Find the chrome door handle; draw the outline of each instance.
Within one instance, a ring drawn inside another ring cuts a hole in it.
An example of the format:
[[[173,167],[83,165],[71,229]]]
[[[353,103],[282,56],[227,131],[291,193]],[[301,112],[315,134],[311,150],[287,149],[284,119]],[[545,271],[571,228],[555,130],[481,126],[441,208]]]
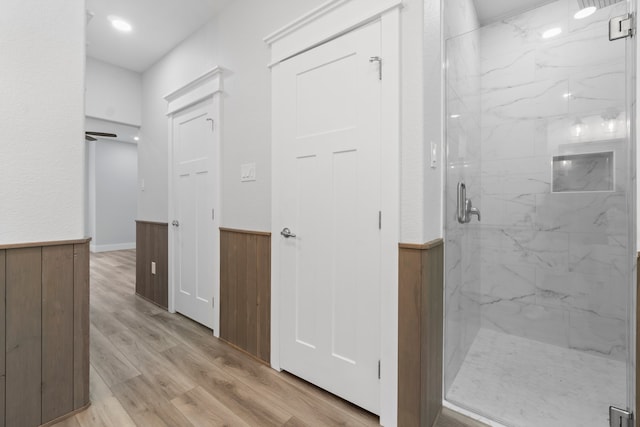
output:
[[[280,234],[285,238],[296,237],[296,234],[293,234],[290,230],[289,228],[284,228],[281,232]]]
[[[177,227],[180,225],[179,222],[180,221],[175,220],[172,222],[172,226]]]

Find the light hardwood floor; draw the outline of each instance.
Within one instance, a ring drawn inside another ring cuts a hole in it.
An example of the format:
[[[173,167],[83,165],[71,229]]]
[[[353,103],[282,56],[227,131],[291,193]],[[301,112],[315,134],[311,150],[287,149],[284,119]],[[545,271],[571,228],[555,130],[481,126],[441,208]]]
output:
[[[135,267],[135,251],[119,251],[91,255],[91,405],[87,410],[57,424],[58,427],[119,426],[250,426],[314,426],[326,425],[377,426],[379,418],[288,374],[278,372],[213,337],[211,331],[182,316],[171,314],[134,295]]]
[[[135,251],[118,251],[91,255],[91,406],[86,410],[57,424],[58,427],[113,427],[142,426],[146,427],[255,426],[377,426],[379,418],[287,373],[280,373],[213,337],[211,331],[182,316],[171,314],[134,295],[135,267]],[[463,426],[445,416],[438,421],[437,426]]]

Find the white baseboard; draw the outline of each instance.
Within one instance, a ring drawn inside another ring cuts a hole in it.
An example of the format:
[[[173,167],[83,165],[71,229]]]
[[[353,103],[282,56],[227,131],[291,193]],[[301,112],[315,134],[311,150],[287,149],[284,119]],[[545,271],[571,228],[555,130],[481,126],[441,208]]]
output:
[[[135,249],[137,244],[134,242],[132,243],[113,244],[109,245],[100,245],[90,244],[90,252],[96,253],[122,250]]]

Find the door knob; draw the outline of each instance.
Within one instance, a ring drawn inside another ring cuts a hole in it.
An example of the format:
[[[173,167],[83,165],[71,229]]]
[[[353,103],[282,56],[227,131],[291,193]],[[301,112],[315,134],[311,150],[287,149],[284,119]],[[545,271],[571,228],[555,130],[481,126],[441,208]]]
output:
[[[179,225],[179,221],[175,220],[173,222],[172,220],[172,224],[174,227],[178,227]]]
[[[297,236],[291,232],[289,228],[284,228],[281,232],[280,234],[286,238],[295,237]]]

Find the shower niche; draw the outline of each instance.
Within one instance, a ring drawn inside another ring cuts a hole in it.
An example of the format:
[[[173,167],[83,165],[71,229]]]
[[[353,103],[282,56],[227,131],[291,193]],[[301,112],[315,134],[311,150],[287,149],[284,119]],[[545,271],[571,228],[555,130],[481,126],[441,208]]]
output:
[[[554,156],[552,160],[552,192],[556,193],[569,192],[614,191],[614,152],[603,152]]]

